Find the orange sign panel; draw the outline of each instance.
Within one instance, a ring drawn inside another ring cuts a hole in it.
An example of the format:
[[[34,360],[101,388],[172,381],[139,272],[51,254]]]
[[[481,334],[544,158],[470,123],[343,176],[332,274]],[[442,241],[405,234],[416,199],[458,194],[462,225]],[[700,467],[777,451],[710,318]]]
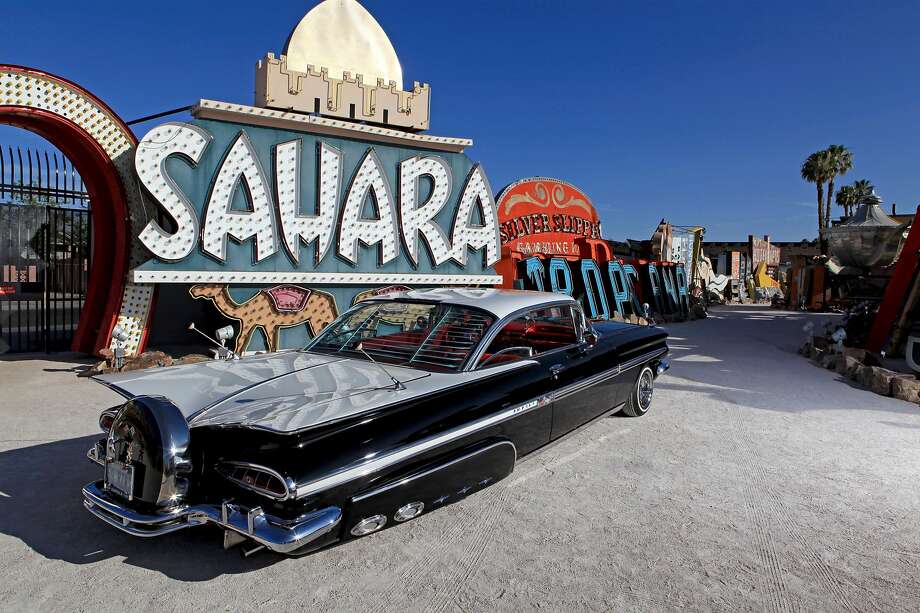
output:
[[[531,178],[519,181],[507,187],[500,195],[498,201],[498,216],[501,245],[526,255],[534,254],[580,256],[576,240],[582,238],[601,239],[601,225],[597,212],[587,196],[577,188],[565,182],[549,178]]]

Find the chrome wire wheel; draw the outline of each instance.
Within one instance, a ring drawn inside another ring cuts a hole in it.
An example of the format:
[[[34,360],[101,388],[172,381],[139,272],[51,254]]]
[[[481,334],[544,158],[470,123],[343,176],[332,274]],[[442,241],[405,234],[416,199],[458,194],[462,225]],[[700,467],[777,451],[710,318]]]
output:
[[[637,396],[639,408],[642,412],[647,412],[651,405],[653,393],[653,375],[651,369],[647,368],[640,374],[637,386]]]

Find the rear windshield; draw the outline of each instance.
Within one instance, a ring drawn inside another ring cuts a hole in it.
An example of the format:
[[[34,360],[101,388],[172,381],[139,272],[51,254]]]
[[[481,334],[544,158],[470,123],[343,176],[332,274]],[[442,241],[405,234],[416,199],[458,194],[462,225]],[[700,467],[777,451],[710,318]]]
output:
[[[326,354],[344,354],[351,358],[368,360],[366,354],[378,362],[444,372],[456,371],[460,369],[494,321],[494,317],[482,311],[454,305],[404,301],[378,301],[359,305],[321,332],[307,347],[308,351]]]

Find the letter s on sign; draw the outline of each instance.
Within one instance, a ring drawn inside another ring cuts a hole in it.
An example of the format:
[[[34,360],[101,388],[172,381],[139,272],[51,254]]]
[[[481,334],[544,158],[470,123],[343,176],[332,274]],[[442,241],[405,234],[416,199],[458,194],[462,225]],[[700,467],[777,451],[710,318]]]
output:
[[[199,162],[204,151],[211,140],[211,135],[199,127],[179,122],[170,122],[159,126],[147,133],[138,145],[135,157],[135,169],[142,184],[176,223],[177,230],[171,234],[163,230],[155,220],[150,220],[138,236],[141,241],[159,260],[178,261],[188,256],[195,248],[198,236],[199,222],[190,201],[166,172],[166,159],[173,155],[179,155],[194,166]]]

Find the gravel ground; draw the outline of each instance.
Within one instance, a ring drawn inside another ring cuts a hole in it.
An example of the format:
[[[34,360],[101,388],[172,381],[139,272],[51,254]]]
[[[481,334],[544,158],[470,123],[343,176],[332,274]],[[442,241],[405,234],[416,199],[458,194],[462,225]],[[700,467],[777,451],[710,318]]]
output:
[[[508,479],[463,502],[375,535],[297,560],[265,554],[246,560],[220,549],[218,532],[199,528],[152,540],[133,539],[102,524],[83,510],[78,489],[99,474],[82,456],[94,439],[98,411],[119,399],[104,387],[73,377],[77,362],[60,356],[0,363],[0,611],[225,610],[301,609],[367,611],[669,610],[868,611],[920,610],[920,532],[919,527],[920,407],[862,391],[795,354],[803,323],[822,316],[776,312],[759,306],[715,309],[710,319],[672,327],[673,369],[659,380],[652,412],[643,419],[605,418],[519,465]]]

